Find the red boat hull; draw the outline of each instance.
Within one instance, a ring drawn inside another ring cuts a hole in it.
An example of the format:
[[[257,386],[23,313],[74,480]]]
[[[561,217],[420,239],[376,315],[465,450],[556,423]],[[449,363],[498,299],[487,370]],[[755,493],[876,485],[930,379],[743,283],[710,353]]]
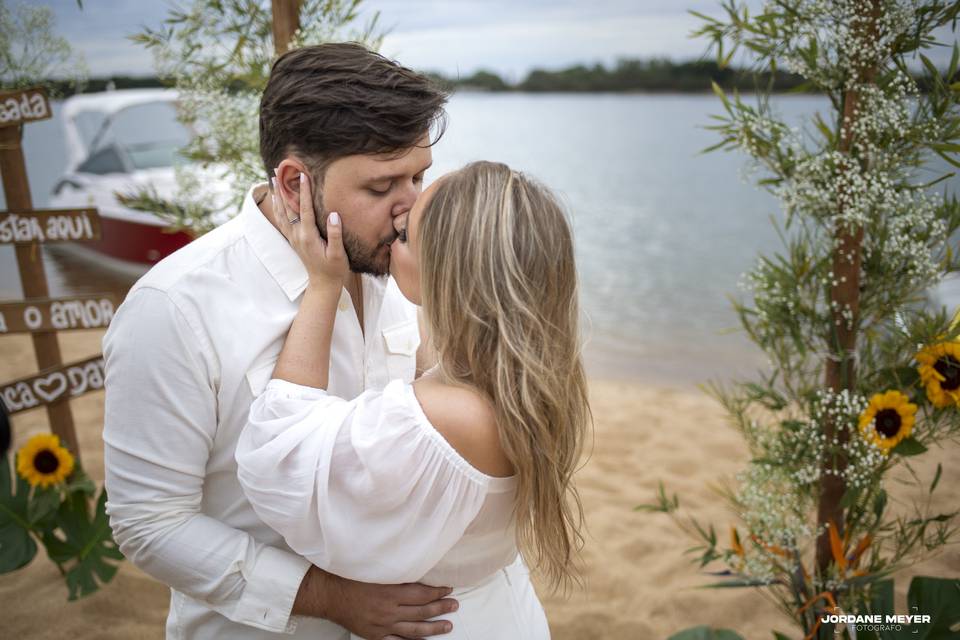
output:
[[[87,248],[120,260],[150,266],[187,244],[194,238],[182,231],[170,232],[163,227],[132,222],[105,216],[100,217],[101,230],[101,240],[83,243]]]

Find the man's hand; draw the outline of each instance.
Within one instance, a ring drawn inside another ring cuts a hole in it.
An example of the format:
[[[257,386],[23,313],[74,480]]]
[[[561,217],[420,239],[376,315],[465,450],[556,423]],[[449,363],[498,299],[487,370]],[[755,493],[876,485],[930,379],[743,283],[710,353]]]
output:
[[[302,580],[291,614],[323,618],[338,624],[366,640],[385,640],[416,639],[449,633],[453,625],[446,620],[426,621],[430,618],[455,611],[459,605],[455,599],[445,598],[452,590],[445,587],[431,587],[419,584],[386,585],[368,584],[339,577],[312,566]]]

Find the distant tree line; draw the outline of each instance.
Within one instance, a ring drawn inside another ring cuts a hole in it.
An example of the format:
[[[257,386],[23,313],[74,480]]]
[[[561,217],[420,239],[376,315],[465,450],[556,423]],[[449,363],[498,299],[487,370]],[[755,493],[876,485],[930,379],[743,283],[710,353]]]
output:
[[[674,62],[668,59],[655,58],[646,60],[638,59],[622,59],[610,67],[600,64],[589,66],[581,64],[558,70],[533,69],[518,83],[510,84],[491,71],[481,70],[467,77],[449,78],[435,73],[436,78],[450,88],[492,91],[550,92],[706,92],[711,90],[711,80],[730,90],[752,91],[759,86],[766,87],[770,80],[770,74],[754,75],[743,69],[729,67],[720,69],[715,61],[698,61]],[[775,91],[786,91],[802,88],[804,78],[779,71],[773,78]]]
[[[772,85],[773,92],[804,91],[809,88],[801,76],[779,70],[774,74],[767,72],[755,73],[748,69],[732,67],[720,68],[714,60],[677,62],[661,58],[648,59],[622,59],[610,67],[598,63],[592,66],[578,65],[558,70],[532,69],[521,82],[509,83],[496,73],[488,70],[480,70],[468,76],[450,77],[433,71],[426,73],[449,90],[500,92],[644,92],[687,93],[710,92],[712,80],[728,91],[750,92],[759,89],[765,90]],[[88,80],[82,88],[83,92],[103,91],[109,87],[120,89],[165,86],[157,77],[116,76],[111,78],[96,78]],[[66,81],[53,81],[61,96],[76,93],[77,89]],[[916,78],[922,92],[929,88],[927,77]]]

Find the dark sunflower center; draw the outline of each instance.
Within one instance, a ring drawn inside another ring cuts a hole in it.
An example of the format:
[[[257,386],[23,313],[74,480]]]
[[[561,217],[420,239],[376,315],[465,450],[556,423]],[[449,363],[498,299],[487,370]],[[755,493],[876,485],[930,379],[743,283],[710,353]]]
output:
[[[55,472],[58,468],[60,463],[58,457],[52,452],[48,450],[42,450],[35,455],[34,460],[34,466],[37,471],[44,474],[49,474]]]
[[[901,426],[901,415],[894,409],[884,409],[876,414],[876,430],[886,438],[891,438],[897,434]]]
[[[940,384],[942,389],[950,391],[957,390],[960,386],[960,362],[951,355],[947,355],[937,360],[933,368],[946,379]]]

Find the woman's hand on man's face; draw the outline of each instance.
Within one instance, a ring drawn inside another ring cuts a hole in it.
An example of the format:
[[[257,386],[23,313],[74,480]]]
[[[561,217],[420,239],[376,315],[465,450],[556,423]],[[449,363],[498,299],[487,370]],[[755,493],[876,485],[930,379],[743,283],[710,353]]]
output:
[[[338,291],[342,286],[343,280],[349,273],[349,263],[342,243],[342,224],[337,212],[330,212],[326,222],[327,241],[320,236],[313,206],[312,189],[306,174],[300,173],[299,214],[288,207],[286,201],[279,192],[277,178],[272,178],[271,199],[271,208],[276,226],[286,238],[298,255],[306,268],[311,284],[329,284],[335,286]]]

